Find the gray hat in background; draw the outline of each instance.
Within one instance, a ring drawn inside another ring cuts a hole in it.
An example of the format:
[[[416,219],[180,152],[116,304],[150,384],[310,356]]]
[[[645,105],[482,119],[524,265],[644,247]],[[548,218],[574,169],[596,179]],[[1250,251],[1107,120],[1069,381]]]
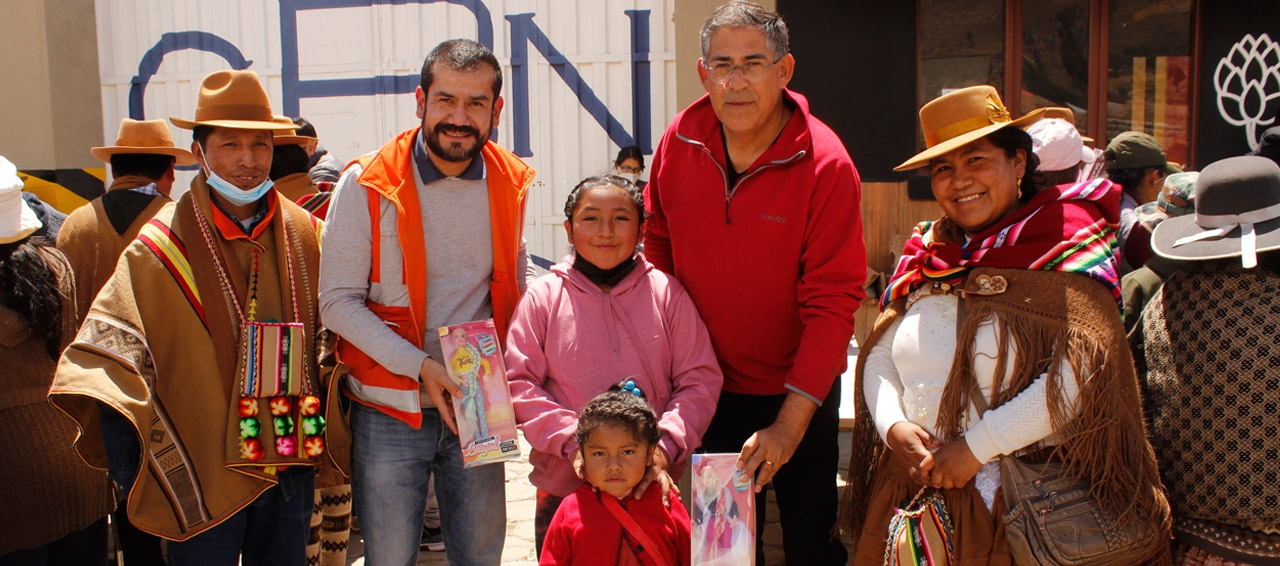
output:
[[[1280,249],[1280,164],[1256,155],[1227,158],[1209,165],[1202,170],[1196,183],[1195,214],[1170,218],[1160,223],[1152,235],[1152,248],[1160,256],[1177,260],[1202,261],[1240,256],[1243,267],[1250,268],[1257,266],[1256,253]]]

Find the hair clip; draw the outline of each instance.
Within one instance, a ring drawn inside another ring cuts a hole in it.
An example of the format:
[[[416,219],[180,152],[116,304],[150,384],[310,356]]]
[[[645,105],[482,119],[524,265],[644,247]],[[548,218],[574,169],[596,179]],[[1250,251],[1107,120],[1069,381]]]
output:
[[[641,389],[636,385],[635,381],[631,379],[627,379],[622,385],[621,390],[624,392],[634,394],[632,395],[643,397],[643,393]]]

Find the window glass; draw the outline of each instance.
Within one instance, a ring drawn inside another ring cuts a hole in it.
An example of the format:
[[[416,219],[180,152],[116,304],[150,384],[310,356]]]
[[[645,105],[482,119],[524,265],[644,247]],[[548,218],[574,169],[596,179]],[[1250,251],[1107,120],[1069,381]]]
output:
[[[983,84],[990,84],[1003,92],[1004,70],[1004,0],[920,0],[920,79],[919,106],[953,89]]]
[[[1154,3],[1147,0],[1110,0],[1107,102],[1107,140],[1125,131],[1141,131],[1152,135],[1162,144],[1169,161],[1185,164],[1188,153],[1191,56],[1192,52],[1192,0],[1176,0]]]
[[[1088,98],[1090,23],[1090,0],[1036,0],[1035,4],[1024,1],[1022,13],[1022,72],[1021,115],[1038,108],[1051,106],[1068,107],[1073,111],[1077,128],[1085,135],[1093,135],[1086,131]]]

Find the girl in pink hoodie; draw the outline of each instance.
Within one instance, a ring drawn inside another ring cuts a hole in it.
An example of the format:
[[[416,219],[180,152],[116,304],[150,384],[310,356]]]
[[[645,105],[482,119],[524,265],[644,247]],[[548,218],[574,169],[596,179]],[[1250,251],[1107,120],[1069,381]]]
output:
[[[517,422],[532,447],[530,481],[539,489],[535,529],[539,555],[546,530],[561,500],[584,483],[573,459],[578,446],[575,436],[579,411],[589,400],[625,378],[631,378],[644,391],[659,417],[660,438],[652,463],[634,496],[639,500],[650,483],[657,482],[664,495],[676,489],[672,476],[678,476],[688,456],[697,448],[715,409],[723,378],[708,333],[686,291],[677,281],[656,269],[637,250],[644,228],[643,193],[625,178],[613,175],[585,179],[572,190],[565,205],[565,228],[574,252],[529,286],[516,311],[509,330],[505,359]]]

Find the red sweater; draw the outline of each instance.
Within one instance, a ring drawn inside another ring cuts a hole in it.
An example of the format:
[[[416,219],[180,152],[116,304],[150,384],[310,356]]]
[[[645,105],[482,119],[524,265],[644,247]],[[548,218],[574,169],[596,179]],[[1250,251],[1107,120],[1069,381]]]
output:
[[[675,276],[687,289],[706,324],[725,376],[723,389],[740,394],[775,395],[794,390],[821,402],[846,366],[848,344],[854,329],[854,315],[865,295],[866,257],[860,208],[861,185],[857,171],[837,135],[810,113],[805,97],[784,90],[784,101],[796,110],[776,141],[740,176],[735,186],[728,188],[725,149],[719,121],[706,95],[676,116],[656,149],[646,196],[645,255],[656,267]]]
[[[544,540],[539,565],[580,565],[585,566],[641,564],[647,566],[656,564],[645,551],[637,555],[631,550],[640,544],[627,534],[621,524],[601,502],[601,497],[613,497],[607,494],[594,492],[589,484],[585,484],[564,499],[554,515]],[[652,484],[639,501],[629,496],[619,501],[655,544],[664,545],[660,553],[672,562],[672,566],[687,566],[691,559],[690,518],[683,505],[673,493],[669,510],[662,502],[660,486]]]

